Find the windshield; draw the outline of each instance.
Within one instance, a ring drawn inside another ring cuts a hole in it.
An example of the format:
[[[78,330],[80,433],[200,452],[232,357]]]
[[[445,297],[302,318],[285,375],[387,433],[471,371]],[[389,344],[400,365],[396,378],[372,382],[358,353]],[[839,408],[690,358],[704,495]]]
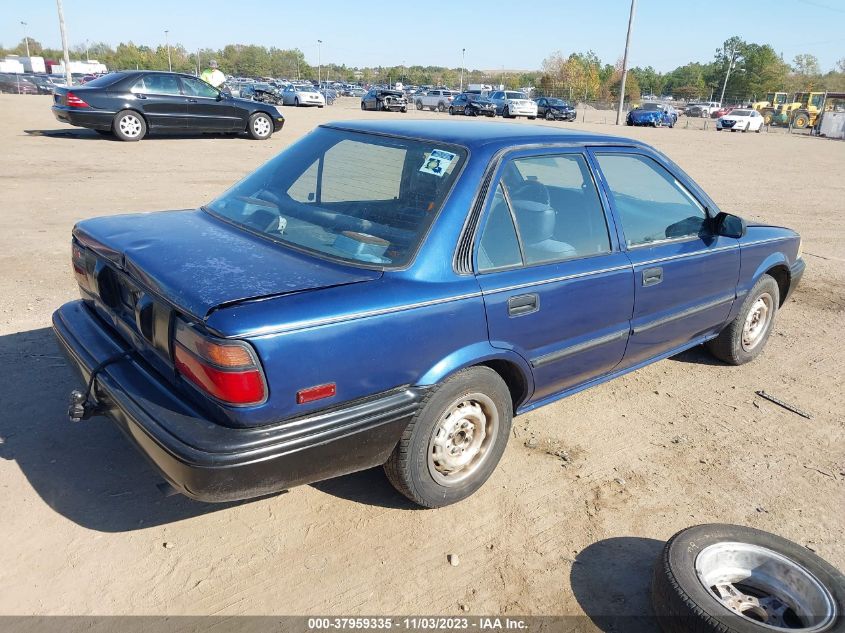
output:
[[[549,105],[558,106],[567,106],[568,104],[564,101],[560,99],[554,98],[550,98],[548,99],[547,100]]]
[[[310,86],[297,86],[296,85],[295,90],[299,92],[317,92],[317,91],[314,87]]]
[[[751,111],[749,110],[734,110],[730,112],[730,116],[745,117],[751,116]]]
[[[464,149],[435,142],[402,139],[320,127],[254,172],[207,206],[207,210],[280,242],[336,259],[394,267],[403,266],[411,260],[443,203],[466,156]]]
[[[505,98],[508,99],[521,99],[526,100],[529,98],[524,93],[518,92],[506,92]]]

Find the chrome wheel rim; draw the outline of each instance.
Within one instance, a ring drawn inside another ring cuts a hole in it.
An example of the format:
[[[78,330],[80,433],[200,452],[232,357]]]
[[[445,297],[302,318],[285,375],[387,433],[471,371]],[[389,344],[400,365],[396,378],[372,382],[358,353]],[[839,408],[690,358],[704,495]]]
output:
[[[837,617],[835,604],[829,591],[805,568],[783,555],[763,547],[740,542],[723,542],[706,547],[696,556],[695,569],[699,581],[726,608],[741,617],[773,631],[803,631],[809,633],[825,630]]]
[[[270,123],[268,119],[264,117],[256,117],[253,123],[253,131],[259,136],[265,136],[269,133],[270,129]]]
[[[441,417],[431,437],[428,450],[428,468],[433,479],[441,485],[449,487],[461,484],[477,472],[487,458],[496,438],[499,424],[499,415],[496,406],[488,396],[480,393],[472,393],[462,397],[451,404]]]
[[[770,294],[765,293],[754,301],[744,323],[742,333],[742,346],[744,350],[749,351],[753,350],[760,342],[764,337],[772,318],[773,308],[773,300]]]
[[[140,119],[133,115],[126,115],[121,118],[118,124],[120,130],[126,137],[136,137],[140,135],[142,129],[142,125]]]

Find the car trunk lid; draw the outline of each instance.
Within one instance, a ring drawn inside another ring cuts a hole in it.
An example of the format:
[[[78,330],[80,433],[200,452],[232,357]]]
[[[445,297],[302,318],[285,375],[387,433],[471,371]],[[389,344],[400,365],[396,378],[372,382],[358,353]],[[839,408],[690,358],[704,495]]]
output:
[[[248,301],[377,279],[383,274],[379,271],[347,266],[309,256],[237,228],[201,210],[187,210],[96,218],[81,222],[74,228],[74,237],[80,245],[88,249],[139,286],[194,319],[205,320],[214,310]]]

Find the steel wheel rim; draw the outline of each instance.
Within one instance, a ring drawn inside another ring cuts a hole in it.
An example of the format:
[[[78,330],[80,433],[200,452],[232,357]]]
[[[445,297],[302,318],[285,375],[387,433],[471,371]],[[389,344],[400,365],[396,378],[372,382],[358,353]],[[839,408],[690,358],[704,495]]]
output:
[[[128,137],[135,137],[139,135],[142,128],[140,120],[135,115],[127,115],[121,118],[118,125],[121,132]]]
[[[268,120],[264,117],[259,116],[254,120],[253,125],[253,129],[256,134],[260,136],[266,136],[270,129],[270,124]]]
[[[837,616],[835,604],[829,591],[808,570],[789,558],[772,550],[752,544],[733,542],[722,542],[704,548],[696,557],[695,568],[699,581],[722,605],[740,617],[772,631],[803,631],[807,633],[822,631],[832,623]]]
[[[760,342],[764,337],[771,321],[773,310],[773,300],[770,294],[764,293],[754,301],[743,325],[742,336],[742,346],[744,350],[749,351],[753,350]]]
[[[486,461],[497,435],[499,424],[498,410],[492,400],[484,394],[472,393],[461,397],[446,408],[433,432],[429,443],[427,460],[429,472],[434,480],[440,485],[451,487],[461,484],[477,472]]]

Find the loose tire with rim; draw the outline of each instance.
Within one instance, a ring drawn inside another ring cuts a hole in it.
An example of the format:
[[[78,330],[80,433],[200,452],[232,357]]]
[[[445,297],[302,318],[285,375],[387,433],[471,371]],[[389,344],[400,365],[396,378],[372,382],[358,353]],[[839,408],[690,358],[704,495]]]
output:
[[[113,121],[113,130],[116,137],[123,141],[133,142],[141,140],[145,135],[147,131],[146,123],[142,115],[135,111],[131,110],[124,110],[117,113]]]
[[[266,140],[273,134],[273,123],[268,114],[259,112],[252,115],[249,120],[247,130],[250,137],[256,140]]]
[[[719,524],[693,526],[678,532],[667,542],[655,565],[652,586],[653,608],[664,633],[770,633],[802,630],[806,633],[842,633],[845,629],[845,576],[822,559],[798,544],[775,535],[748,527]]]
[[[511,396],[506,384],[496,372],[486,367],[472,367],[459,372],[433,388],[427,395],[384,468],[388,478],[397,490],[419,505],[430,508],[446,506],[466,498],[480,488],[493,472],[503,453],[509,437],[513,412]]]
[[[779,305],[780,293],[778,283],[770,275],[763,275],[748,293],[736,317],[720,333],[717,337],[705,344],[710,352],[719,359],[730,364],[739,365],[749,362],[758,356],[762,351],[771,332]]]

